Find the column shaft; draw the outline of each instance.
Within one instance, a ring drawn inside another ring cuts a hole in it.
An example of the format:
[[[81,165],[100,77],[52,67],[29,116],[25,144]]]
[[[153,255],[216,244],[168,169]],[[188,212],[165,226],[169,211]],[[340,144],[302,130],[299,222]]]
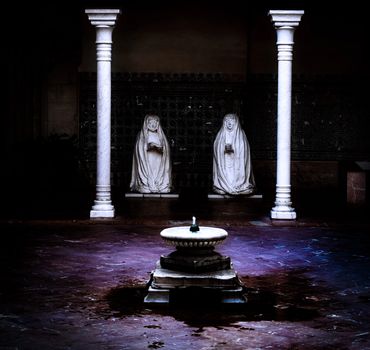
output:
[[[114,218],[115,212],[111,199],[111,186],[110,182],[111,172],[111,60],[112,38],[113,27],[120,10],[102,9],[85,10],[92,24],[96,26],[96,42],[97,64],[97,163],[96,176],[96,199],[90,213],[90,218]]]
[[[271,219],[281,219],[292,220],[296,219],[296,211],[292,208],[291,195],[291,110],[292,78],[293,40],[294,30],[298,25],[301,17],[304,11],[292,11],[274,10],[269,13],[272,17],[277,33],[278,63],[278,85],[277,140],[277,157],[276,180],[276,196],[275,205],[271,211]]]

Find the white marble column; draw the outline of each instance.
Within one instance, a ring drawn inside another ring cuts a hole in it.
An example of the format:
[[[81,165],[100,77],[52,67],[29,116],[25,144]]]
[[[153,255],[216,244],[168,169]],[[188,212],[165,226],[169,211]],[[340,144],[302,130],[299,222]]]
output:
[[[275,205],[271,211],[271,218],[274,219],[292,220],[296,219],[296,211],[292,208],[291,195],[291,103],[292,79],[293,39],[295,29],[299,24],[301,18],[304,12],[300,10],[270,10],[269,14],[277,32],[278,64],[278,111],[277,116],[278,120],[277,124],[277,156],[276,189],[276,196]]]
[[[111,61],[112,39],[112,34],[117,17],[120,13],[120,9],[87,9],[85,11],[92,25],[96,26],[96,42],[97,64],[97,165],[96,188],[96,198],[90,212],[90,218],[112,218],[116,214],[111,199],[110,171],[111,167]]]

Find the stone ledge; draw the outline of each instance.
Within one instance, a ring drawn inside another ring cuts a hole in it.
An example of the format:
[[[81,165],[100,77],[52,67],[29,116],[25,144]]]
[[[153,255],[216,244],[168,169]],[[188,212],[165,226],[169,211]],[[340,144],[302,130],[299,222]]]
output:
[[[168,289],[177,288],[196,287],[209,288],[232,289],[240,286],[238,276],[231,265],[231,268],[226,270],[214,271],[199,273],[195,273],[176,271],[162,268],[158,261],[156,268],[153,273],[151,287],[158,289]]]
[[[237,195],[233,196],[231,195],[213,194],[208,194],[208,199],[227,199],[234,198],[253,199],[263,199],[263,195],[262,194],[246,195]]]
[[[203,288],[198,292],[201,292],[201,299],[199,299],[199,295],[194,295],[194,289],[171,289],[167,288],[161,289],[150,287],[148,289],[148,293],[144,300],[144,303],[149,304],[166,304],[180,302],[183,306],[185,302],[192,303],[192,305],[204,305],[208,303],[216,304],[246,304],[248,300],[243,288],[240,286],[233,289],[221,289],[217,290],[209,288]]]
[[[177,194],[165,193],[144,193],[146,194],[140,193],[125,193],[125,197],[128,198],[175,198],[175,199],[179,198],[179,195]]]

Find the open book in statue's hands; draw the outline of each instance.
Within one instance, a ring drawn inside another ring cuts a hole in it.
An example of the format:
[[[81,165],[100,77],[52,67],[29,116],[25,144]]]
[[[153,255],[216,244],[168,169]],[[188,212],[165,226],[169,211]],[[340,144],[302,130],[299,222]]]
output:
[[[161,154],[163,153],[163,147],[160,145],[156,144],[152,142],[150,142],[147,147],[147,151],[153,151],[157,152]]]
[[[234,151],[231,144],[225,144],[225,153],[234,153]]]

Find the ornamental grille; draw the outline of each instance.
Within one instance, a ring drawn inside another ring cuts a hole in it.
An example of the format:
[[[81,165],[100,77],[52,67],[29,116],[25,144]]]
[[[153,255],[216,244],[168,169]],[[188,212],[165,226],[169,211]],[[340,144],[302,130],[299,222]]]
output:
[[[210,192],[212,185],[212,149],[214,139],[222,123],[223,115],[231,112],[239,114],[242,126],[245,131],[251,147],[252,161],[276,159],[277,75],[249,75],[247,82],[237,76],[226,76],[219,74],[158,74],[112,73],[112,185],[128,190],[131,175],[132,155],[136,137],[147,113],[154,113],[158,115],[171,147],[174,192],[189,189],[200,189]],[[292,109],[292,139],[291,148],[292,160],[370,160],[370,140],[368,136],[370,113],[364,82],[339,76],[293,76]],[[89,174],[91,183],[95,184],[96,159],[96,73],[80,73],[80,146],[83,156],[82,160]],[[259,180],[267,175],[255,173],[257,186],[262,185]]]

